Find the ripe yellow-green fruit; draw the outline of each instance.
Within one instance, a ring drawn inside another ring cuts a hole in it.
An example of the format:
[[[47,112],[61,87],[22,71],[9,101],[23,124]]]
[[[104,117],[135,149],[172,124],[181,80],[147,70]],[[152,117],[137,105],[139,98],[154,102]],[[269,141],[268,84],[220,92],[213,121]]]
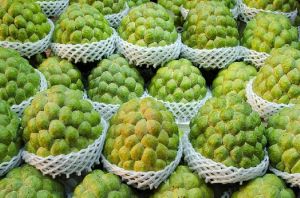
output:
[[[236,2],[236,0],[183,0],[183,7],[189,10],[194,8],[201,2],[210,1],[214,1],[220,4],[221,3],[223,3],[226,7],[231,8],[233,8],[235,6]]]
[[[151,1],[149,0],[127,0],[128,5],[130,8],[141,5],[141,4],[146,3]]]
[[[175,24],[177,26],[182,26],[182,25],[184,21],[180,10],[180,5],[181,7],[184,1],[185,0],[158,0],[158,4],[162,5],[163,7],[171,12],[174,18]]]
[[[88,4],[95,8],[101,13],[104,15],[116,14],[117,13],[121,12],[125,7],[126,0],[75,0],[72,2],[76,3],[75,2],[82,4]]]
[[[274,11],[287,12],[292,12],[296,10],[297,6],[297,0],[263,0],[259,1],[255,0],[244,0],[244,3],[248,6],[252,8]]]

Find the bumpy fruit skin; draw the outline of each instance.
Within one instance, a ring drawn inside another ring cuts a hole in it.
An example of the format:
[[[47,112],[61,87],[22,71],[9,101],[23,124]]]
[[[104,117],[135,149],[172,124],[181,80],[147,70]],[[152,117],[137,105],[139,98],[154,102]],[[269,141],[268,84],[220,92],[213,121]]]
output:
[[[87,4],[74,3],[70,5],[67,9],[59,18],[56,23],[54,32],[53,36],[53,40],[55,43],[70,44],[79,44],[97,42],[101,40],[104,40],[110,37],[113,33],[113,29],[110,27],[108,22],[102,14],[95,8]]]
[[[0,99],[7,101],[10,105],[19,104],[23,101],[36,94],[39,89],[40,81],[40,77],[30,65],[28,61],[20,56],[17,51],[0,47]]]
[[[187,18],[183,26],[182,40],[184,44],[192,48],[203,49],[209,49],[227,47],[233,47],[238,45],[238,34],[237,25],[230,10],[224,5],[217,2],[212,1],[210,2],[200,2],[194,9],[190,10]]]
[[[178,34],[175,27],[173,17],[169,14],[167,10],[160,5],[152,2],[149,2],[133,8],[129,11],[128,15],[123,18],[120,25],[118,29],[119,34],[122,39],[130,43],[140,46],[147,47],[151,47],[164,46],[169,45],[173,43],[177,40]]]
[[[252,198],[256,197],[271,198],[295,198],[295,194],[294,194],[293,190],[287,187],[286,186],[283,180],[273,174],[267,174],[265,175],[252,180],[246,184],[242,186],[239,190],[233,193],[232,198]]]
[[[226,96],[214,97],[208,100],[200,109],[197,115],[191,120],[190,127],[191,130],[189,138],[195,150],[205,157],[221,163],[227,166],[241,167],[245,168],[254,167],[260,163],[264,157],[264,148],[266,144],[266,138],[264,135],[265,129],[258,114],[252,110],[250,105],[244,101],[241,97],[235,94],[230,94]]]
[[[109,162],[127,170],[142,171],[158,171],[164,168],[172,162],[176,158],[179,141],[179,135],[178,128],[175,122],[173,115],[164,107],[162,103],[148,97],[149,98],[137,99],[133,99],[122,105],[121,106],[116,114],[111,118],[104,148],[104,155]]]
[[[0,180],[0,197],[6,198],[11,197],[34,197],[45,198],[43,197],[52,198],[64,198],[64,190],[62,185],[58,182],[54,180],[47,176],[45,176],[39,171],[35,168],[27,164],[20,167],[12,169],[4,178]]]
[[[289,103],[300,103],[300,50],[295,49],[291,47],[284,47],[279,49],[273,50],[270,55],[267,59],[264,64],[260,69],[253,83],[253,89],[256,94],[266,100],[271,102],[288,104]]]
[[[174,19],[176,27],[177,26],[182,26],[182,25],[184,21],[182,15],[180,11],[180,6],[183,4],[184,0],[158,0],[158,4],[162,5],[164,8],[172,12]]]
[[[81,4],[88,4],[92,6],[98,10],[98,11],[104,15],[108,15],[118,13],[125,9],[125,4],[126,0],[77,0],[75,1]]]
[[[151,196],[151,198],[166,198],[171,197],[178,198],[182,197],[197,198],[213,198],[214,196],[212,189],[207,186],[204,180],[199,178],[197,174],[193,173],[187,166],[179,165],[169,178],[165,182],[161,184],[157,190]]]
[[[71,152],[76,152],[87,147],[95,141],[101,135],[102,131],[101,119],[99,113],[93,109],[93,107],[91,103],[83,98],[83,93],[78,90],[71,90],[62,85],[56,85],[47,90],[40,93],[33,99],[31,105],[25,109],[22,119],[23,135],[23,139],[26,144],[25,149],[29,152],[44,157],[51,155],[53,156],[63,154],[67,154]]]
[[[217,76],[214,80],[212,86],[212,92],[215,97],[216,95],[216,97],[233,93],[237,94],[245,99],[246,99],[245,93],[245,89],[248,82],[251,78],[255,77],[257,73],[256,68],[243,62],[234,62],[227,67],[229,68],[225,68],[220,71]]]
[[[256,51],[269,53],[274,48],[279,48],[285,45],[289,45],[293,42],[298,41],[298,32],[296,27],[292,26],[291,21],[285,16],[271,13],[267,13],[261,12],[254,17],[251,21],[249,21],[243,33],[242,42],[243,46]]]
[[[223,3],[225,6],[229,8],[233,8],[235,6],[236,2],[235,0],[183,0],[183,7],[189,10],[194,8],[201,2],[210,1],[214,1],[219,3]]]
[[[46,79],[48,84],[48,88],[53,86],[56,85],[63,85],[71,89],[76,90],[76,89],[81,90],[83,89],[83,84],[81,78],[81,74],[79,70],[70,62],[64,59],[54,56],[56,57],[50,57],[44,60],[40,65],[38,69],[43,73]]]
[[[149,0],[127,0],[127,3],[130,8],[141,5],[141,4],[146,3],[151,1]]]
[[[198,68],[192,65],[190,61],[186,59],[180,59],[178,60],[173,60],[169,62],[163,67],[160,68],[152,79],[149,86],[149,93],[154,97],[164,101],[185,103],[193,101],[202,100],[205,96],[207,91],[206,86],[206,82]]]
[[[295,11],[297,7],[297,0],[263,0],[259,1],[255,0],[243,0],[243,1],[248,7],[260,9],[273,11],[290,12]]]
[[[103,60],[94,68],[88,78],[88,94],[90,98],[94,101],[111,104],[121,104],[128,101],[128,100],[142,96],[144,91],[144,81],[137,69],[130,65],[125,58],[118,54],[114,54]]]
[[[135,198],[135,196],[133,192],[130,187],[125,184],[122,183],[119,177],[111,173],[107,173],[102,171],[103,170],[94,170],[94,171],[85,176],[83,180],[75,189],[73,196],[73,198],[96,198],[105,197],[126,198]]]

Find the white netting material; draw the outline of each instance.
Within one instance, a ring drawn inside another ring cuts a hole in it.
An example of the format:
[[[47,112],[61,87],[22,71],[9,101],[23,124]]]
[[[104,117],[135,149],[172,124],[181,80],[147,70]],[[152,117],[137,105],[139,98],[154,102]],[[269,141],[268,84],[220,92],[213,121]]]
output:
[[[50,45],[52,34],[54,30],[54,26],[53,22],[49,19],[48,20],[49,25],[50,23],[51,29],[48,35],[42,39],[36,42],[27,42],[23,43],[19,42],[1,41],[0,42],[0,46],[7,48],[11,48],[16,50],[21,54],[19,55],[27,57],[29,58],[34,55],[45,51],[48,47]]]
[[[178,58],[180,54],[181,48],[181,37],[178,33],[178,37],[175,43],[171,44],[171,45],[155,47],[143,47],[132,44],[124,40],[120,37],[118,35],[117,41],[117,45],[118,51],[122,54],[128,59],[131,64],[134,64],[138,66],[146,65],[147,67],[151,66],[156,67],[170,60],[172,60]]]
[[[182,49],[181,56],[188,59],[195,64],[201,68],[208,68],[213,69],[217,68],[220,69],[225,67],[239,58],[240,54],[240,48],[239,46],[235,47],[230,47],[211,49],[195,49],[191,48],[184,44],[182,44]]]
[[[113,14],[107,15],[105,15],[105,17],[108,21],[111,27],[116,28],[118,27],[120,23],[124,16],[126,16],[129,10],[129,8],[127,4],[128,3],[125,3],[125,7],[121,12]]]
[[[261,163],[254,167],[248,168],[246,169],[244,168],[228,167],[221,163],[206,158],[199,153],[195,151],[192,145],[189,141],[188,136],[189,132],[185,133],[182,139],[183,143],[184,151],[185,158],[184,158],[188,165],[192,170],[197,172],[199,176],[205,178],[205,181],[211,183],[219,183],[224,184],[235,183],[239,182],[241,185],[245,181],[252,179],[258,176],[264,175],[268,168],[269,163],[269,159],[267,153]]]
[[[272,102],[270,102],[262,98],[256,94],[254,92],[252,86],[253,88],[253,81],[255,78],[249,81],[246,87],[246,93],[247,101],[251,106],[254,111],[258,112],[259,115],[265,120],[266,120],[271,116],[276,113],[283,108],[293,106],[293,104],[280,104]]]
[[[17,155],[13,157],[10,161],[1,163],[0,166],[0,176],[3,176],[4,175],[12,169],[20,165],[22,157],[21,158],[22,154],[22,148]]]
[[[25,108],[29,106],[34,97],[34,96],[31,97],[25,100],[19,104],[15,104],[11,106],[11,110],[18,114],[19,117],[21,117]],[[41,72],[36,69],[34,70],[39,74],[40,78],[40,83],[39,90],[36,94],[39,92],[43,91],[47,89],[47,82],[45,77]]]
[[[108,127],[108,125],[104,119],[101,119],[101,123],[103,127],[102,133],[100,137],[94,141],[94,143],[90,145],[86,148],[81,150],[78,152],[73,152],[65,155],[63,154],[56,156],[41,157],[29,152],[24,151],[22,156],[25,162],[33,166],[41,171],[45,175],[50,175],[54,178],[60,175],[66,175],[67,179],[73,172],[80,176],[83,171],[91,171],[92,165],[100,163],[100,157],[103,147]]]
[[[164,182],[175,169],[179,163],[181,159],[183,150],[182,146],[182,142],[180,140],[179,145],[179,146],[175,160],[172,162],[162,170],[158,171],[140,172],[126,170],[115,165],[106,160],[104,156],[102,154],[102,162],[104,167],[107,171],[117,175],[121,177],[123,181],[125,181],[127,184],[139,189],[145,190],[146,189],[156,189],[160,184],[160,183]]]
[[[243,58],[245,62],[250,62],[250,63],[258,68],[259,68],[263,66],[265,61],[270,55],[267,53],[263,52],[259,52],[249,49],[245,47],[240,47],[241,49],[241,53]]]
[[[52,1],[50,0],[48,1],[37,1],[37,2],[40,6],[42,10],[48,17],[52,17],[59,16],[67,7],[69,3],[69,0],[56,0]]]
[[[280,171],[270,166],[270,168],[269,169],[275,174],[283,179],[288,183],[292,186],[290,187],[296,187],[300,188],[300,173],[296,173],[292,174],[285,172]]]
[[[239,16],[240,20],[245,21],[243,22],[247,22],[249,21],[253,18],[260,12],[266,12],[271,13],[284,15],[288,17],[293,23],[297,15],[297,10],[290,12],[286,12],[272,11],[260,9],[252,8],[248,7],[247,5],[243,3],[243,0],[238,0],[239,12],[240,13]]]
[[[117,35],[114,29],[113,28],[113,33],[110,37],[105,40],[102,40],[98,42],[89,43],[81,44],[67,44],[53,43],[51,44],[51,48],[55,54],[62,58],[68,59],[70,61],[74,61],[75,63],[82,62],[84,63],[96,61],[102,59],[103,57],[111,55],[114,51],[115,49],[116,35]]]

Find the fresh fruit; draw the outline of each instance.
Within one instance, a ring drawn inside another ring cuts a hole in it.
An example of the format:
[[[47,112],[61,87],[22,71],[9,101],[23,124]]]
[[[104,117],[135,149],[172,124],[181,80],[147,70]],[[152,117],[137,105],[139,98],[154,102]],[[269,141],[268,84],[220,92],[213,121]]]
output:
[[[177,150],[179,145],[179,135],[178,128],[175,122],[173,115],[164,107],[162,103],[148,97],[149,98],[137,99],[133,99],[121,105],[117,113],[111,118],[104,148],[104,155],[109,162],[127,170],[142,171],[158,171],[163,169],[173,161],[174,161],[177,154]]]
[[[81,4],[88,4],[97,9],[98,11],[104,15],[108,15],[118,13],[122,11],[125,7],[126,0],[78,0],[74,1],[77,2]]]
[[[81,78],[81,74],[79,70],[70,62],[64,59],[54,56],[56,57],[50,57],[44,60],[41,64],[38,69],[43,73],[46,79],[48,84],[48,88],[53,86],[56,85],[63,85],[71,89],[75,90],[77,89],[82,90],[83,88],[83,84]]]
[[[129,100],[134,98],[141,97],[144,91],[144,81],[143,79],[135,67],[131,66],[125,58],[118,54],[114,54],[103,60],[99,62],[96,68],[94,68],[88,78],[88,94],[90,98],[94,101],[111,104],[121,104]]]
[[[288,104],[289,103],[300,103],[300,50],[295,49],[291,47],[285,47],[278,49],[274,49],[266,60],[263,66],[262,66],[257,74],[257,76],[253,82],[253,89],[256,94],[266,100],[271,102]]]
[[[39,93],[32,101],[31,105],[25,109],[22,120],[23,134],[23,139],[26,143],[25,148],[28,152],[33,153],[39,156],[45,157],[50,155],[54,156],[62,154],[67,154],[71,152],[77,152],[80,150],[85,148],[94,143],[95,139],[99,138],[102,132],[101,118],[98,112],[94,110],[92,104],[83,98],[83,92],[69,89],[62,85],[56,85],[45,91]]]
[[[281,1],[277,0],[264,0],[260,1],[254,0],[243,0],[243,1],[248,7],[260,9],[274,11],[288,12],[292,12],[296,10],[297,6],[297,0],[285,0]]]
[[[180,59],[178,60],[173,60],[169,62],[163,67],[160,68],[152,79],[149,86],[149,93],[154,97],[164,101],[185,103],[193,101],[202,100],[205,96],[207,91],[206,86],[206,82],[198,68],[192,65],[190,61],[186,59]]]
[[[205,157],[221,163],[227,166],[232,166],[240,168],[249,168],[257,165],[264,159],[264,148],[266,144],[266,138],[264,135],[265,129],[263,123],[262,123],[258,114],[252,110],[250,105],[244,101],[241,97],[236,94],[228,94],[230,95],[210,98],[200,109],[197,115],[191,120],[190,127],[191,131],[189,135],[189,139],[191,142],[194,149]]]
[[[237,24],[233,17],[233,16],[229,9],[223,4],[217,3],[219,2],[210,1],[208,2],[200,2],[194,9],[190,10],[186,20],[183,26],[182,40],[184,44],[192,48],[203,49],[209,49],[227,47],[232,47],[237,46],[239,42],[238,39],[239,36],[237,28]]]
[[[158,0],[158,4],[162,5],[163,7],[171,12],[174,18],[175,24],[177,26],[182,26],[183,22],[184,21],[180,11],[180,6],[183,4],[184,0]]]
[[[169,45],[173,43],[177,40],[178,34],[175,27],[173,17],[169,14],[167,10],[160,5],[152,2],[149,2],[133,8],[129,11],[128,15],[123,18],[120,25],[118,29],[119,34],[122,39],[130,43],[140,46],[147,47],[151,47],[164,46]]]
[[[109,25],[108,21],[104,17],[97,9],[87,4],[81,4],[75,3],[70,5],[67,9],[59,18],[56,23],[54,32],[53,36],[53,40],[55,43],[70,44],[79,44],[97,42],[109,38],[113,33],[113,29]]]
[[[10,105],[19,104],[23,101],[34,95],[38,92],[40,83],[40,77],[30,65],[27,60],[23,58],[19,55],[17,51],[0,47],[0,99],[7,101]]]
[[[235,6],[236,2],[235,0],[183,0],[183,7],[189,10],[193,9],[194,8],[201,2],[210,1],[214,1],[219,3],[223,3],[226,7],[231,8],[233,8]]]
[[[137,6],[138,6],[144,3],[150,2],[150,0],[128,0],[127,2],[129,7],[131,8]]]

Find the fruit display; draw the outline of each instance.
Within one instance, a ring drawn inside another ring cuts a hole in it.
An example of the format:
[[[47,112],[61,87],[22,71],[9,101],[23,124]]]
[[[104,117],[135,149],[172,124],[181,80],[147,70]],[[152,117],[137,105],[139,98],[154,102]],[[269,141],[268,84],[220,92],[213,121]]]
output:
[[[291,12],[295,11],[297,7],[297,0],[282,1],[272,0],[263,1],[251,0],[243,0],[243,3],[247,5],[248,7],[253,8],[267,10],[272,11]]]
[[[197,174],[193,173],[187,166],[179,165],[176,169],[172,174],[166,181],[165,183],[161,184],[157,190],[151,195],[151,198],[172,197],[190,197],[213,198],[214,194],[213,190],[209,187],[207,185],[204,180],[199,178]]]
[[[181,16],[180,7],[183,3],[185,1],[181,0],[158,0],[158,4],[162,5],[164,8],[171,11],[173,15],[175,24],[177,26],[182,26],[183,22],[183,17]]]
[[[244,101],[241,97],[236,94],[230,94],[226,96],[214,97],[208,100],[200,109],[198,113],[191,121],[189,139],[195,151],[199,153],[205,157],[221,163],[227,166],[231,166],[239,168],[249,168],[260,164],[264,157],[264,149],[267,142],[264,135],[265,129],[263,123],[262,123],[258,114],[252,110],[250,105]]]
[[[70,62],[64,59],[54,56],[55,57],[50,57],[46,59],[39,65],[38,70],[42,72],[46,79],[48,84],[48,88],[53,86],[56,85],[63,85],[69,88],[74,90],[78,89],[79,90],[83,90],[83,84],[81,78],[81,74],[79,70]]]
[[[170,102],[185,103],[199,100],[203,99],[206,95],[207,90],[206,86],[206,82],[201,73],[199,69],[192,64],[189,60],[185,59],[180,59],[178,60],[172,60],[162,67],[158,69],[157,73],[151,80],[149,87],[149,94],[154,97],[161,100]]]
[[[241,41],[243,46],[247,47],[246,48],[260,52],[270,53],[273,48],[280,48],[285,45],[289,45],[293,43],[298,41],[298,31],[296,27],[292,26],[291,21],[285,16],[271,13],[267,13],[261,12],[255,16],[252,20],[248,22],[243,34]]]
[[[255,94],[270,102],[287,104],[290,103],[300,103],[300,83],[299,79],[300,71],[300,50],[295,49],[291,47],[284,47],[272,51],[269,58],[266,59],[265,63],[258,72],[256,77],[253,82],[253,90]]]
[[[147,47],[153,47],[164,46],[172,44],[177,40],[178,34],[176,28],[174,24],[174,20],[167,10],[160,5],[152,2],[149,2],[133,8],[129,11],[128,15],[123,18],[119,27],[118,32],[121,38],[126,41],[130,43],[138,46]]]
[[[103,103],[114,104],[121,104],[131,99],[141,97],[144,92],[144,81],[137,69],[132,66],[128,62],[125,58],[118,54],[114,54],[102,60],[98,63],[97,67],[92,70],[88,78],[88,96],[94,101]]]
[[[141,172],[152,171],[158,171],[163,169],[173,161],[175,160],[179,143],[179,132],[173,116],[163,105],[163,104],[151,98],[147,97],[142,99],[133,99],[121,105],[117,113],[111,118],[103,153],[106,159],[111,163],[126,170],[141,171]]]
[[[217,97],[228,94],[233,93],[237,94],[245,99],[245,89],[248,81],[252,78],[256,76],[257,73],[256,68],[244,62],[234,62],[227,67],[229,68],[225,68],[220,71],[217,76],[213,81],[212,86],[212,91],[213,95]]]
[[[38,93],[32,101],[30,106],[25,109],[24,114],[22,118],[23,136],[26,151],[42,157],[46,157],[50,155],[54,156],[62,154],[67,154],[71,152],[77,152],[80,150],[85,148],[94,143],[95,139],[99,138],[102,132],[101,118],[98,112],[94,110],[92,104],[83,98],[83,92],[69,89],[62,85],[56,85],[45,91]]]
[[[126,0],[118,0],[116,1],[112,0],[106,1],[108,0],[77,0],[75,1],[81,4],[88,4],[97,9],[101,14],[106,15],[115,14],[121,12],[125,7]]]
[[[127,2],[129,7],[131,8],[137,6],[138,6],[144,3],[150,2],[150,0],[128,0]]]
[[[184,0],[183,3],[183,7],[189,10],[193,9],[194,8],[201,2],[210,1],[214,1],[220,4],[221,3],[223,3],[226,7],[231,8],[232,8],[236,5],[236,1],[234,0]]]
[[[112,197],[119,198],[134,198],[136,197],[130,187],[125,184],[122,183],[120,178],[118,176],[114,175],[111,173],[107,173],[100,170],[95,170],[90,173],[84,177],[83,181],[76,187],[73,196],[73,198],[92,198],[109,197],[114,198]]]
[[[40,77],[30,65],[28,61],[20,56],[17,51],[10,49],[0,47],[0,99],[5,100],[10,105],[19,104],[30,97],[34,96],[39,90],[40,84]]]

